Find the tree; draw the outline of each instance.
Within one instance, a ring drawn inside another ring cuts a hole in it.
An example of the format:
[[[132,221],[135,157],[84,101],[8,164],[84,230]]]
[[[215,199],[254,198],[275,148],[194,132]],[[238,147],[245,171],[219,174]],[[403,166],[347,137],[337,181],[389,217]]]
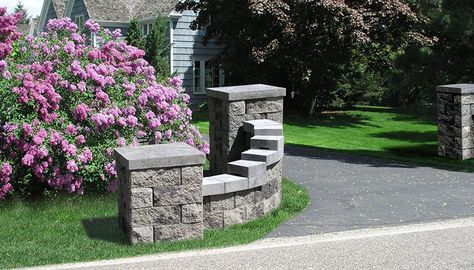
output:
[[[160,79],[168,78],[170,76],[169,53],[170,44],[166,32],[166,25],[165,20],[161,17],[157,17],[154,23],[151,31],[146,39],[145,52],[146,52],[145,59],[154,67],[157,74]]]
[[[19,22],[19,24],[29,24],[30,22],[30,16],[28,16],[28,13],[21,1],[19,1],[14,9],[14,13],[18,13],[21,14],[21,18]]]
[[[264,82],[286,86],[289,91],[294,91],[298,99],[298,106],[305,105],[307,113],[313,114],[317,108],[326,106],[334,100],[338,83],[349,68],[356,63],[364,64],[370,70],[383,70],[390,66],[395,53],[402,51],[411,43],[429,44],[433,41],[422,32],[424,18],[416,12],[415,6],[402,0],[375,1],[363,0],[332,1],[328,0],[301,1],[295,0],[254,0],[248,1],[202,0],[198,2],[186,0],[177,6],[179,10],[191,9],[200,13],[191,26],[195,29],[205,27],[206,31],[203,41],[205,43],[212,39],[224,44],[225,48],[217,59],[225,69],[233,73],[231,80],[246,83]]]
[[[140,49],[144,49],[145,47],[145,43],[143,37],[142,39],[142,34],[139,23],[138,22],[134,17],[130,22],[130,26],[127,33],[126,38],[127,43]]]

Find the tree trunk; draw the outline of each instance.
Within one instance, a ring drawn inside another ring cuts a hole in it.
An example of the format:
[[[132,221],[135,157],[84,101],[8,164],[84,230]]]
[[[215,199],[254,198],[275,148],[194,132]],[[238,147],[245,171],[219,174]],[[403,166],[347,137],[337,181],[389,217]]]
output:
[[[314,116],[316,110],[317,98],[318,97],[313,97],[311,100],[309,113],[307,114],[310,116]]]

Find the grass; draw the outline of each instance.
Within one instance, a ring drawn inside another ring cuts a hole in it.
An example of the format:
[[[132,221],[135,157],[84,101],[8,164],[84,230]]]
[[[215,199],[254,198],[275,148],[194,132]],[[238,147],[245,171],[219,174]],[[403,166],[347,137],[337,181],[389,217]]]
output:
[[[463,171],[474,171],[474,160],[460,161],[437,156],[437,134],[436,113],[431,115],[410,113],[399,109],[385,107],[365,106],[359,106],[351,109],[321,113],[311,118],[294,115],[287,115],[284,122],[285,144],[290,145],[322,148],[350,154],[366,155],[402,161],[417,164]],[[208,133],[207,113],[200,111],[195,116],[195,122],[204,134]]]
[[[304,209],[309,203],[309,195],[302,187],[288,180],[283,179],[282,186],[282,202],[280,207],[271,213],[251,222],[219,230],[206,230],[202,240],[194,240],[174,242],[167,242],[133,246],[127,244],[125,236],[120,232],[116,220],[116,197],[112,195],[100,195],[80,197],[63,197],[51,198],[38,202],[11,201],[0,204],[0,268],[7,268],[97,260],[193,249],[219,247],[249,243],[263,237],[283,222]]]

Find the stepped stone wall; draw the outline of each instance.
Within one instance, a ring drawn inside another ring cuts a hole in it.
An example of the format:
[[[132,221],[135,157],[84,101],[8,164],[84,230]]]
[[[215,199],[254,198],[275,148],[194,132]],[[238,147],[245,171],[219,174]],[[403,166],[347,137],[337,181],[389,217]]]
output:
[[[474,122],[472,117],[474,110],[474,84],[455,84],[453,85],[445,85],[437,87],[437,96],[438,102],[437,106],[438,116],[438,155],[456,159],[469,159],[474,158]]]
[[[248,143],[249,139],[243,132],[242,125],[244,121],[262,119],[267,119],[275,121],[279,123],[283,123],[283,99],[286,94],[286,89],[273,86],[257,84],[258,85],[251,85],[211,88],[207,89],[209,113],[210,125],[209,124],[210,147],[210,153],[209,157],[210,165],[210,171],[215,174],[227,173],[227,163],[233,161],[240,159],[241,153],[249,147]]]
[[[211,146],[210,163],[215,172],[222,173],[208,177],[203,177],[204,154],[189,145],[181,143],[115,148],[116,168],[119,182],[118,197],[119,226],[127,235],[131,244],[152,242],[157,241],[202,238],[204,228],[220,228],[253,220],[277,208],[281,201],[282,160],[284,151],[283,122],[283,99],[286,89],[264,85],[249,85],[251,86],[228,87],[208,89],[210,116],[210,142]]]

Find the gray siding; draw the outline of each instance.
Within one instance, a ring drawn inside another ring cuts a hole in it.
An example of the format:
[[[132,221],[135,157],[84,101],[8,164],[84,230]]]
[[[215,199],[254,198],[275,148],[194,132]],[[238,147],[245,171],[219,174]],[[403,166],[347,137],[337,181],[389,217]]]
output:
[[[42,28],[41,26],[42,31],[46,31],[46,27],[50,19],[54,19],[57,18],[57,15],[54,8],[52,1],[51,1],[49,6],[48,9],[45,22],[43,26],[42,24]]]
[[[76,0],[74,3],[71,13],[71,18],[74,22],[74,18],[75,18],[82,15],[84,16],[84,21],[86,21],[90,18],[86,7],[83,1],[84,0]]]
[[[189,28],[190,23],[196,18],[196,14],[192,11],[184,11],[178,21],[174,23],[173,48],[174,52],[173,55],[174,59],[173,60],[174,71],[183,78],[183,86],[186,92],[190,95],[193,100],[204,99],[206,95],[193,95],[194,78],[193,75],[193,60],[206,60],[211,59],[221,52],[223,46],[210,42],[206,46],[202,45],[201,41],[205,31],[204,29],[194,31]]]

